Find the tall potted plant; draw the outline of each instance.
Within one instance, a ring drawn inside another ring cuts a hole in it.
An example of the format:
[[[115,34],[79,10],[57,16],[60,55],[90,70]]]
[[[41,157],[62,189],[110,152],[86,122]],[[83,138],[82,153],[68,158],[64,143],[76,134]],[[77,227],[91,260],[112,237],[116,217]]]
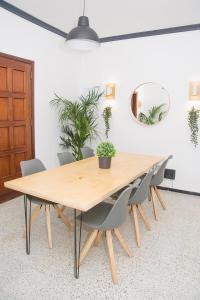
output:
[[[110,142],[108,141],[100,143],[97,147],[97,155],[99,159],[99,168],[105,169],[109,169],[111,166],[111,158],[115,156],[116,151],[114,145]]]
[[[58,112],[59,120],[61,127],[62,134],[60,137],[61,141],[60,145],[64,148],[69,148],[77,161],[83,158],[81,150],[84,146],[87,140],[92,140],[98,135],[97,128],[98,123],[97,122],[98,118],[97,111],[99,100],[104,93],[95,88],[90,90],[86,96],[81,95],[79,99],[75,101],[68,100],[55,94],[55,98],[50,103],[56,108]]]

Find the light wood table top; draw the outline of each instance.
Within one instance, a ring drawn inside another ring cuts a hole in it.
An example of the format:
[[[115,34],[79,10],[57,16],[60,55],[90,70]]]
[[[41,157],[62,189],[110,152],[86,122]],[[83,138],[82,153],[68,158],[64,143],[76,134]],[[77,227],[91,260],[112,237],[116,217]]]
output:
[[[112,160],[111,169],[98,169],[98,157],[93,157],[52,169],[6,182],[5,185],[7,188],[11,189],[47,200],[69,207],[84,211],[88,210],[104,200],[111,195],[150,169],[150,168],[164,159],[164,157],[158,156],[139,155],[123,153],[118,153]]]

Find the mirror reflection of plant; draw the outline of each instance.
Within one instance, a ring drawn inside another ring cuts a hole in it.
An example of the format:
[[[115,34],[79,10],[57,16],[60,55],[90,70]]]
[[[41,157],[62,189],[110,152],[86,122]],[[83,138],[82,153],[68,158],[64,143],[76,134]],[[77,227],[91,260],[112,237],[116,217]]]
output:
[[[112,116],[112,108],[108,106],[109,107],[105,107],[102,114],[104,120],[105,128],[106,128],[105,133],[106,138],[108,139],[108,137],[110,129],[110,120]]]
[[[191,132],[190,139],[190,140],[195,147],[197,147],[198,143],[199,126],[198,123],[200,115],[200,110],[193,107],[188,111],[188,124]]]
[[[149,109],[147,114],[145,115],[144,113],[140,112],[138,116],[139,121],[145,124],[152,125],[153,125],[162,120],[167,112],[166,109],[164,112],[163,107],[167,104],[162,104],[158,106],[153,106]]]
[[[73,101],[67,99],[59,96],[55,94],[55,98],[51,102],[52,105],[55,106],[58,111],[59,120],[61,125],[62,135],[60,138],[61,140],[61,147],[71,149],[72,153],[77,161],[83,158],[81,148],[84,147],[87,140],[93,140],[98,134],[97,129],[98,121],[97,110],[100,97],[104,94],[97,89],[91,89],[86,96],[81,95],[79,100]]]

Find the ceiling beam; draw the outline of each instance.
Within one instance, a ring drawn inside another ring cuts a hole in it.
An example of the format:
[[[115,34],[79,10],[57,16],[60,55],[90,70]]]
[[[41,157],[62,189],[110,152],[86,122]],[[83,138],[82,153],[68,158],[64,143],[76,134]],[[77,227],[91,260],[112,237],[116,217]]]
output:
[[[198,30],[200,30],[200,24],[191,24],[193,25],[189,25],[174,27],[161,29],[148,31],[139,32],[127,34],[112,36],[108,37],[100,38],[100,42],[103,43],[116,41],[130,39],[145,37],[152,36],[169,34],[183,32]],[[41,27],[62,37],[65,38],[67,37],[67,33],[39,19],[9,3],[3,0],[0,0],[0,7],[1,7],[16,15]]]
[[[183,32],[198,30],[200,30],[200,24],[194,24],[192,25],[181,26],[175,27],[167,28],[155,30],[140,32],[133,33],[120,35],[113,36],[102,38],[100,39],[102,43],[117,41],[122,40],[138,38],[152,36],[169,34]]]
[[[5,1],[1,0],[0,1],[0,7],[1,7],[18,16],[28,21],[32,22],[32,23],[41,27],[47,30],[65,38],[66,38],[67,35],[68,34],[55,27],[50,25],[47,23],[31,15],[11,4]]]

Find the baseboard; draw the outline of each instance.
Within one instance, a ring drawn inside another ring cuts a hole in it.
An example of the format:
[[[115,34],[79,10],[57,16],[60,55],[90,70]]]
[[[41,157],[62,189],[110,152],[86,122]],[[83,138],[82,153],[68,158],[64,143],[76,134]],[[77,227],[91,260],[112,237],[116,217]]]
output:
[[[158,185],[158,189],[170,191],[178,193],[187,194],[189,195],[200,196],[200,193],[196,192],[189,191],[177,189],[167,187],[159,186]]]

